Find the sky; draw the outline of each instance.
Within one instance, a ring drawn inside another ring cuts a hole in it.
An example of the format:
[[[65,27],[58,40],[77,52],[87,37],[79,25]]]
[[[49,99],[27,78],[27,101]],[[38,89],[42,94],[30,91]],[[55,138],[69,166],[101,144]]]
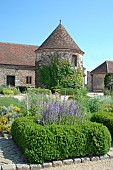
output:
[[[44,41],[53,31],[59,24],[60,18],[63,25],[76,43],[85,53],[83,57],[83,64],[87,71],[91,71],[102,63],[106,60],[113,60],[113,0],[0,0],[0,42],[6,42],[23,44],[36,45],[40,46]]]

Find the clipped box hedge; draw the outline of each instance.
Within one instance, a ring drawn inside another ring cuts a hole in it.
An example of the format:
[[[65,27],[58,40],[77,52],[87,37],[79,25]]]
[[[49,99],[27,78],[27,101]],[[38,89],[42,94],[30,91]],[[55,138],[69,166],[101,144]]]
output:
[[[28,88],[28,90],[27,88],[28,92],[35,92],[37,94],[51,94],[51,90],[42,88]]]
[[[96,122],[101,123],[107,127],[111,134],[113,140],[113,112],[98,112],[94,114],[91,119],[92,122]]]
[[[17,120],[13,122],[11,132],[13,140],[21,147],[26,157],[30,163],[42,163],[48,161],[58,160],[62,160],[68,158],[73,158],[81,156],[98,155],[105,154],[109,151],[110,147],[111,138],[110,133],[106,127],[101,124],[89,122],[85,124],[77,125],[50,125],[44,126],[37,124],[35,119],[30,117],[31,118],[23,117],[25,118],[21,118],[15,119]]]
[[[61,94],[62,95],[76,95],[77,94],[77,90],[72,88],[62,88],[58,89],[55,89],[55,92],[57,92]]]

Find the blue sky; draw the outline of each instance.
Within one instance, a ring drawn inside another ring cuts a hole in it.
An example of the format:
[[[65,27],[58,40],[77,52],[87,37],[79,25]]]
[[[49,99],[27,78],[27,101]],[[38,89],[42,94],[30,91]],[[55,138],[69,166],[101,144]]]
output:
[[[83,58],[84,66],[88,70],[90,71],[106,60],[113,60],[113,0],[0,0],[0,42],[8,42],[15,43],[36,45],[40,45],[58,25],[61,18],[62,23],[68,32],[77,44],[85,53]]]

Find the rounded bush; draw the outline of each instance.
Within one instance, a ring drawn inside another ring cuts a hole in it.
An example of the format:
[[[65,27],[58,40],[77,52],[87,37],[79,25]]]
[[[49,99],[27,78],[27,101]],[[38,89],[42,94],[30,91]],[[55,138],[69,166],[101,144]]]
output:
[[[31,117],[23,117],[25,118],[21,118],[15,119],[17,120],[13,122],[11,132],[13,140],[21,147],[26,157],[30,163],[42,163],[48,161],[59,160],[81,156],[94,155],[98,155],[105,154],[109,151],[110,147],[111,139],[110,133],[106,127],[101,124],[89,122],[83,124],[75,125],[54,125],[56,124],[51,125],[43,126],[36,123],[36,119]]]
[[[101,123],[107,127],[111,134],[113,140],[113,112],[98,112],[94,114],[91,119],[92,122],[96,122]]]
[[[30,92],[35,92],[37,94],[49,94],[47,95],[51,94],[51,90],[42,88],[28,88],[27,91]]]
[[[75,95],[77,92],[77,90],[72,88],[62,88],[58,89],[55,89],[55,92],[57,92],[61,94],[62,95]]]

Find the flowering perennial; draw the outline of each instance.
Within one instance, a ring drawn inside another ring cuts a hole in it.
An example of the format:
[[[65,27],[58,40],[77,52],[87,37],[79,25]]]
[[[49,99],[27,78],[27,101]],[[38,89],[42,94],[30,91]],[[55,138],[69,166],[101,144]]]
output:
[[[61,124],[74,124],[79,118],[79,120],[83,120],[84,116],[84,115],[81,111],[80,107],[76,104],[75,100],[70,101],[66,101],[64,97],[64,99],[63,102],[59,101],[55,100],[57,101],[51,101],[48,105],[46,102],[44,107],[46,108],[42,116],[42,123],[45,124],[50,124],[54,123]],[[41,123],[41,120],[38,119],[37,122],[40,123]]]

